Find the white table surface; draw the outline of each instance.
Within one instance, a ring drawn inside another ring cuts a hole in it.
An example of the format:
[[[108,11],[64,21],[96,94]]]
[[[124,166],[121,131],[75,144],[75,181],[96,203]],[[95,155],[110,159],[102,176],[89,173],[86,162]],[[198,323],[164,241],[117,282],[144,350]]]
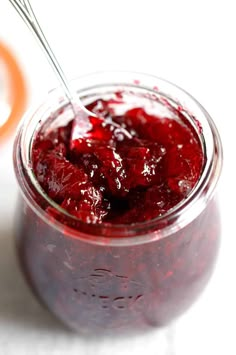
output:
[[[47,34],[70,77],[102,69],[124,69],[150,73],[164,77],[178,84],[194,95],[208,110],[217,124],[223,140],[225,159],[224,170],[219,189],[223,229],[221,252],[213,278],[198,302],[178,321],[174,327],[163,334],[155,330],[147,334],[129,339],[85,339],[67,330],[39,305],[28,289],[18,268],[13,245],[14,208],[17,188],[13,172],[11,155],[12,138],[4,145],[0,143],[0,355],[65,355],[112,355],[140,354],[155,355],[226,355],[236,354],[235,330],[236,302],[236,241],[235,224],[236,176],[235,172],[236,158],[236,88],[236,43],[235,38],[236,28],[234,0],[197,0],[134,1],[90,0],[69,0],[61,2],[54,0],[32,0]],[[14,12],[7,0],[0,0],[0,38],[10,45],[19,59],[27,79],[30,93],[30,104],[40,101],[56,83],[55,77],[28,30]],[[47,8],[48,16],[43,15]]]

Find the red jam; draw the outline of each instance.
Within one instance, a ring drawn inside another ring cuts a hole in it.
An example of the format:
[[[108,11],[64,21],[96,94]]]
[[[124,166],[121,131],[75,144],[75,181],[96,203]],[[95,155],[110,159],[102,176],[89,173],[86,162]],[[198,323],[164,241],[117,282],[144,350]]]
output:
[[[122,114],[118,113],[125,104],[122,93],[117,93],[115,99],[111,98],[107,100],[98,99],[86,107],[95,113],[98,117],[90,117],[89,127],[85,133],[81,134],[80,119],[75,119],[66,125],[49,130],[41,129],[35,139],[33,146],[33,169],[38,181],[48,196],[68,212],[84,222],[91,223],[101,223],[106,222],[120,224],[128,224],[147,221],[164,214],[187,197],[199,179],[203,165],[203,153],[198,133],[188,121],[181,111],[173,110],[173,117],[159,116],[152,112],[147,112],[146,108],[137,106],[123,110]]]
[[[218,209],[215,199],[206,202],[199,214],[188,206],[181,210],[183,218],[187,209],[186,225],[181,225],[178,220],[164,219],[150,223],[134,224],[148,221],[165,214],[188,197],[199,179],[204,166],[203,139],[201,128],[193,118],[191,124],[184,109],[170,107],[166,101],[158,102],[122,92],[117,94],[102,94],[102,99],[98,97],[88,97],[87,107],[98,115],[87,123],[87,132],[83,132],[86,125],[76,119],[72,120],[67,108],[52,115],[40,127],[33,138],[32,151],[33,171],[41,187],[50,198],[76,218],[72,218],[55,206],[37,190],[22,161],[22,151],[19,147],[22,133],[16,142],[15,157],[17,175],[25,195],[17,209],[17,246],[22,268],[33,290],[50,310],[68,326],[80,332],[94,332],[105,331],[112,332],[144,329],[153,326],[161,326],[170,322],[185,311],[193,302],[206,285],[211,275],[217,254],[220,232]],[[170,228],[161,227],[163,221],[170,221]],[[43,208],[46,213],[42,213],[38,206]]]

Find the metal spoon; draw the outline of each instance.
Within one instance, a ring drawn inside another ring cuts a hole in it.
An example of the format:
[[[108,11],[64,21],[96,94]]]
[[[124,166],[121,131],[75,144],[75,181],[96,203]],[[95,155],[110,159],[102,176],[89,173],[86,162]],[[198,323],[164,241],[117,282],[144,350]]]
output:
[[[70,86],[69,82],[64,73],[58,61],[47,40],[40,26],[29,0],[9,0],[16,10],[21,17],[28,26],[38,41],[54,71],[64,91],[65,95],[70,103],[72,107],[75,117],[79,117],[85,123],[89,116],[97,116],[91,112],[86,109],[79,98]]]
[[[10,2],[28,26],[36,38],[47,58],[57,76],[57,77],[72,108],[75,116],[72,132],[72,141],[73,141],[84,136],[84,134],[91,130],[92,126],[90,122],[89,117],[97,117],[94,113],[90,111],[84,106],[76,93],[71,89],[69,82],[64,73],[59,63],[46,38],[43,32],[30,3],[30,0],[9,0]],[[122,134],[128,138],[132,138],[132,135],[125,129],[118,124],[113,121],[113,126],[119,129]]]

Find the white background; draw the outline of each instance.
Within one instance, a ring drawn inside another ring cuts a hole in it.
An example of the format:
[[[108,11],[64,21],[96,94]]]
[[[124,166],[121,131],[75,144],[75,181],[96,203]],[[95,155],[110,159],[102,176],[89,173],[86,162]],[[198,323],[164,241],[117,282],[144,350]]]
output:
[[[69,0],[65,1],[51,0],[32,0],[35,9],[38,13],[40,21],[69,77],[104,69],[121,69],[151,73],[165,78],[183,87],[199,100],[215,120],[222,138],[224,149],[224,169],[219,189],[223,229],[221,252],[213,278],[204,294],[193,308],[177,322],[174,328],[162,334],[157,331],[131,339],[84,339],[66,330],[49,314],[39,306],[28,290],[18,269],[14,253],[12,229],[14,224],[13,212],[15,204],[16,188],[11,159],[12,139],[3,145],[0,141],[0,355],[62,355],[66,354],[75,355],[145,354],[152,355],[209,355],[236,354],[236,328],[235,324],[236,312],[236,256],[235,207],[236,121],[236,27],[235,0],[172,0],[153,1],[111,0]],[[28,81],[30,96],[29,104],[40,102],[50,89],[57,84],[55,77],[32,36],[11,7],[8,0],[0,0],[0,38],[10,45],[19,59]]]

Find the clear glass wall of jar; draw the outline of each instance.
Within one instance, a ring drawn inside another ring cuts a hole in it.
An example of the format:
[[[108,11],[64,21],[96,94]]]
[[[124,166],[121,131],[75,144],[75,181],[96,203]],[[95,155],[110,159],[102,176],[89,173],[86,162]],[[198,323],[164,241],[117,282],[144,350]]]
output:
[[[180,108],[193,126],[201,125],[204,139],[202,145],[205,152],[206,163],[200,179],[188,198],[165,215],[149,221],[132,225],[89,225],[76,220],[47,197],[38,184],[32,171],[31,156],[32,141],[42,124],[47,121],[50,127],[56,123],[72,120],[73,114],[66,101],[60,97],[60,90],[55,90],[50,93],[47,101],[34,112],[28,113],[20,126],[15,142],[14,153],[14,166],[21,193],[16,211],[17,223],[17,248],[22,267],[28,281],[37,297],[60,319],[68,326],[80,332],[93,332],[143,329],[167,324],[188,309],[204,288],[212,273],[218,251],[220,234],[220,221],[215,190],[221,171],[222,161],[222,151],[220,139],[216,128],[211,118],[202,106],[186,92],[170,83],[158,78],[141,74],[119,72],[115,73],[99,73],[82,77],[73,83],[85,104],[99,97],[104,97],[113,91],[128,90],[152,100],[164,98],[163,103]],[[52,207],[63,220],[54,218],[46,212],[46,207]]]

